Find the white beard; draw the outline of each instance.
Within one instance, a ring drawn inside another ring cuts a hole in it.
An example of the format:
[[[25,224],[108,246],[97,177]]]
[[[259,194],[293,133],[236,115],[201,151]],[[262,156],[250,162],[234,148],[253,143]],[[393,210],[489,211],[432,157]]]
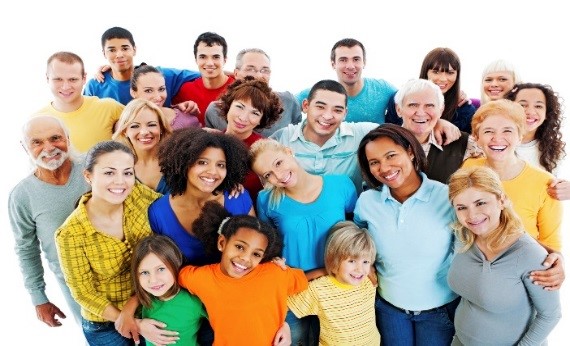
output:
[[[53,171],[61,167],[64,162],[69,158],[69,154],[60,149],[56,148],[49,153],[45,151],[41,152],[34,161],[37,166],[46,169]],[[59,153],[61,157],[57,160],[51,160],[47,163],[43,161],[44,158],[53,156],[58,155]]]

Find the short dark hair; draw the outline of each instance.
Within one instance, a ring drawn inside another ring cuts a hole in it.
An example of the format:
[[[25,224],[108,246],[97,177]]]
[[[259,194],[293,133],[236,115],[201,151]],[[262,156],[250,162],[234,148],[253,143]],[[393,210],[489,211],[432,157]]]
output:
[[[385,123],[372,130],[366,135],[364,136],[359,145],[357,154],[358,160],[362,175],[369,187],[376,188],[382,186],[382,183],[376,179],[370,171],[365,150],[367,144],[376,140],[376,139],[385,137],[390,139],[395,143],[403,148],[407,151],[410,150],[415,159],[413,160],[414,168],[417,173],[425,171],[427,164],[427,159],[424,150],[419,142],[411,131],[401,126],[389,123]]]
[[[228,239],[236,233],[239,228],[247,228],[252,229],[267,237],[268,244],[264,252],[264,256],[260,263],[268,262],[275,257],[281,257],[283,246],[283,239],[281,234],[275,228],[253,216],[247,215],[242,215],[232,216],[225,208],[215,201],[206,202],[199,217],[192,223],[192,228],[196,234],[197,238],[201,240],[207,252],[211,254],[218,252],[217,245],[218,236],[221,235]]]
[[[227,116],[233,100],[249,100],[252,106],[263,113],[259,124],[255,129],[263,129],[267,128],[276,122],[280,117],[283,110],[281,100],[277,94],[275,94],[266,82],[262,80],[258,80],[251,76],[247,76],[242,80],[237,80],[231,84],[219,98],[219,107],[220,111],[219,115],[227,121]]]
[[[160,142],[158,155],[159,159],[159,164],[167,185],[170,189],[172,196],[181,195],[187,190],[188,169],[195,164],[202,153],[208,148],[219,148],[224,152],[226,159],[226,164],[227,174],[225,178],[214,192],[215,193],[232,190],[242,183],[245,176],[248,171],[248,150],[244,143],[236,137],[220,133],[209,132],[199,128],[185,128],[176,130],[169,136],[165,140]]]
[[[118,39],[128,39],[130,43],[133,47],[136,47],[134,39],[132,33],[128,30],[121,27],[113,27],[108,29],[102,34],[101,39],[101,45],[103,49],[105,47],[105,43],[109,40],[117,38]]]
[[[335,62],[336,60],[336,52],[335,50],[339,47],[346,47],[350,48],[356,46],[357,46],[361,47],[363,54],[363,61],[366,62],[366,51],[363,44],[359,41],[355,39],[351,38],[345,38],[336,42],[331,50],[331,52],[330,56],[331,62]]]
[[[326,80],[321,80],[314,84],[310,90],[307,98],[309,102],[313,99],[315,95],[318,90],[326,90],[334,92],[341,94],[345,96],[345,108],[347,105],[348,99],[348,95],[346,90],[342,84],[337,81],[328,79]]]
[[[199,35],[195,42],[194,46],[194,50],[193,50],[195,58],[197,58],[197,50],[200,43],[203,42],[209,47],[216,45],[220,45],[223,49],[223,57],[226,58],[227,54],[228,47],[225,38],[213,32],[206,32]]]

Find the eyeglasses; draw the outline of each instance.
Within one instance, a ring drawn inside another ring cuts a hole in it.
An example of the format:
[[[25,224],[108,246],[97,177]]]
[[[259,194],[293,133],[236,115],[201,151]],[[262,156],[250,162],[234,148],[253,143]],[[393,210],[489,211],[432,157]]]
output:
[[[249,74],[255,74],[260,73],[264,75],[268,75],[271,73],[271,69],[267,68],[263,68],[259,70],[256,69],[256,68],[249,66],[243,69],[243,71]]]

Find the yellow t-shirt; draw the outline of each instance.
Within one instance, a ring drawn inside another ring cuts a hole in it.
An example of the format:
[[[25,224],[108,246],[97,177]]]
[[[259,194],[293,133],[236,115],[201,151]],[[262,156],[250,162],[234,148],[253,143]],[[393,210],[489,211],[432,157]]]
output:
[[[95,96],[83,96],[84,101],[80,108],[71,112],[61,112],[57,110],[50,104],[36,112],[34,115],[51,115],[60,118],[68,128],[72,145],[78,152],[83,153],[87,152],[93,145],[101,141],[107,140],[111,140],[115,124],[119,118],[124,106],[113,99],[109,98],[99,98]]]

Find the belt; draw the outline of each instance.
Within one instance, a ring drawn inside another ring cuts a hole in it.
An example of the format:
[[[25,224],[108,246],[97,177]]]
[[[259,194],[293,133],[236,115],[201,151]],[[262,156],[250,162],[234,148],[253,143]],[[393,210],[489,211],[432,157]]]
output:
[[[457,298],[441,306],[425,310],[409,310],[397,307],[380,297],[386,304],[406,314],[415,316],[419,315],[423,313],[427,313],[434,312],[440,309],[444,308],[449,305],[456,301],[456,299],[460,299],[461,298]]]

